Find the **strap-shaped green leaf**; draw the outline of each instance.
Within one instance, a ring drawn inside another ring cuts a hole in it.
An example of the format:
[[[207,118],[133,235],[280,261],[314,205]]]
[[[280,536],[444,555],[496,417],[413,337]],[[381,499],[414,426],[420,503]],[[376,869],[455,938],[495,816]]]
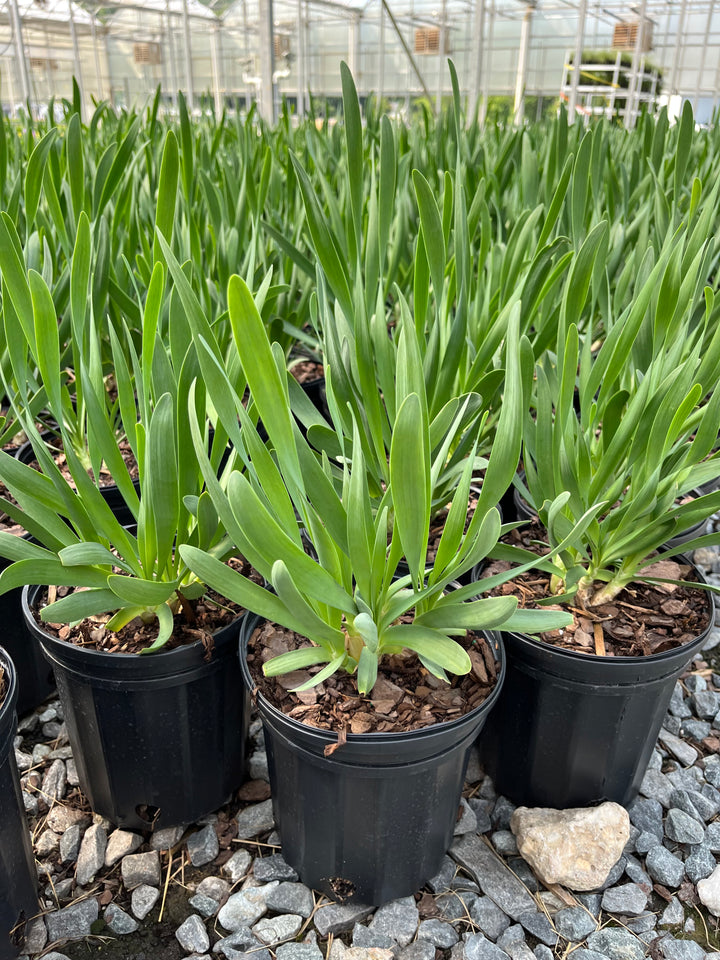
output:
[[[424,626],[413,624],[399,624],[385,629],[381,635],[381,650],[399,648],[412,650],[425,660],[431,661],[451,673],[461,676],[471,671],[471,662],[467,653],[460,644],[440,631]]]
[[[405,398],[397,414],[390,450],[390,479],[395,517],[395,521],[400,539],[415,585],[419,586],[423,578],[429,530],[430,510],[430,466],[426,459],[427,421],[423,419],[421,403],[418,395],[413,393]]]
[[[155,581],[113,574],[107,577],[107,586],[125,603],[139,606],[152,607],[167,602],[173,595],[179,585],[179,581]]]
[[[76,591],[44,607],[41,611],[41,619],[47,622],[70,623],[115,610],[118,606],[118,598],[111,590],[104,588],[96,588],[88,590]],[[2,585],[2,577],[0,577],[0,588]]]
[[[450,593],[433,608],[417,617],[414,622],[419,625],[443,630],[458,629],[473,630],[494,629],[503,625],[517,608],[517,598],[512,596],[502,597],[490,597],[468,602],[452,602],[452,593]]]
[[[273,564],[271,580],[274,588],[287,609],[291,610],[298,624],[302,624],[302,635],[336,655],[344,649],[344,635],[341,630],[335,629],[319,617],[296,586],[284,562],[279,559]]]

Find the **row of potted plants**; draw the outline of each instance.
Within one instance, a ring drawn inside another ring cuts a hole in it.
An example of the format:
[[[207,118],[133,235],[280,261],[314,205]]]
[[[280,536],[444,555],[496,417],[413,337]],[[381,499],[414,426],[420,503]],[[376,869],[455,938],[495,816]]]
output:
[[[609,131],[596,127],[558,169],[562,117],[552,132],[557,181],[543,183],[550,202],[521,214],[507,241],[492,242],[487,187],[472,182],[477,130],[463,128],[459,97],[440,128],[453,155],[439,195],[434,174],[412,171],[418,232],[397,242],[408,198],[397,184],[411,174],[388,120],[363,130],[353,79],[344,67],[344,144],[332,139],[339,203],[326,186],[321,204],[303,159],[288,158],[316,264],[311,290],[276,282],[275,267],[251,256],[246,278],[232,275],[221,297],[202,274],[188,120],[181,125],[183,187],[175,133],[166,133],[153,197],[154,231],[142,239],[133,294],[113,292],[97,209],[108,209],[119,232],[128,195],[94,185],[92,206],[78,181],[55,193],[61,276],[34,252],[50,221],[33,233],[39,197],[27,162],[24,245],[11,215],[0,223],[0,265],[7,360],[1,367],[12,428],[28,437],[37,465],[0,452],[3,510],[29,537],[0,532],[1,592],[41,583],[26,598],[25,615],[32,640],[53,664],[83,790],[96,811],[136,830],[194,820],[220,805],[242,780],[250,690],[255,692],[265,727],[274,804],[285,856],[305,881],[333,896],[374,904],[412,892],[434,873],[451,839],[469,749],[494,704],[497,723],[482,743],[501,788],[512,798],[559,805],[633,796],[675,680],[712,621],[712,605],[686,565],[652,556],[672,535],[716,512],[719,493],[675,505],[675,499],[718,477],[717,320],[712,281],[716,261],[713,203],[701,204],[702,184],[684,188],[685,167],[696,148],[689,114],[671,136],[663,119],[641,130],[666,231],[635,195],[643,225],[623,237],[595,214],[604,209],[603,164],[610,166]],[[317,410],[287,370],[288,329],[271,314],[288,285],[308,316],[294,315],[303,337],[320,345],[326,392]],[[624,732],[598,716],[592,692],[609,672],[633,731],[650,714],[640,743],[616,763]],[[497,512],[521,462],[526,480],[514,479],[543,526],[527,535]],[[540,687],[547,660],[556,687],[578,704],[577,737],[556,737],[557,708]],[[522,198],[533,203],[541,189],[523,136],[505,142],[520,145]],[[137,132],[134,120],[121,143],[107,147],[100,163],[121,177]],[[610,756],[588,775],[568,746],[587,758],[586,728]],[[270,233],[294,269],[312,263],[299,241]],[[39,395],[63,450],[59,466],[37,422]],[[503,779],[502,758],[528,750],[517,781]],[[106,468],[115,483],[122,513],[104,496],[98,479]],[[377,132],[379,167],[363,174],[367,140]],[[620,607],[638,608],[638,588],[651,608],[630,627]],[[647,667],[654,673],[649,695],[629,693]],[[411,285],[393,282],[409,246]],[[52,156],[53,131],[34,148]],[[532,707],[518,732],[518,701]],[[68,146],[79,129],[74,115],[67,126]],[[685,549],[720,540],[698,536]],[[59,195],[75,228],[71,240]],[[501,164],[495,175],[514,193]]]

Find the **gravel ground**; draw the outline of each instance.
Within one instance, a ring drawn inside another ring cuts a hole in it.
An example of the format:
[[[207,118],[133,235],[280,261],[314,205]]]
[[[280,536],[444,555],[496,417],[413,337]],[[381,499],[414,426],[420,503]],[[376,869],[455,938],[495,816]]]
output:
[[[81,794],[58,700],[51,699],[20,721],[16,752],[39,872],[43,914],[29,925],[24,957],[78,960],[98,956],[128,960],[167,960],[251,957],[255,960],[501,960],[550,960],[572,956],[576,960],[697,960],[720,951],[719,921],[705,908],[707,902],[720,912],[720,813],[720,613],[703,653],[677,687],[638,799],[630,806],[630,840],[601,890],[578,894],[559,887],[545,888],[520,856],[509,824],[514,805],[497,793],[472,755],[456,840],[439,873],[421,892],[374,910],[333,904],[303,885],[285,861],[274,829],[261,727],[257,718],[251,725],[250,777],[232,803],[195,825],[145,835],[117,829],[92,813]],[[696,560],[712,581],[720,584],[720,553],[706,549],[696,552]]]

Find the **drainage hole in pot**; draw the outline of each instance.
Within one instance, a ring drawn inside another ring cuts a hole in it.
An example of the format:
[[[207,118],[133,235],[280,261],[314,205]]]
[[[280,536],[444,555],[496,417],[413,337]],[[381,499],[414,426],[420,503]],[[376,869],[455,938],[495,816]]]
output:
[[[339,877],[329,878],[329,884],[338,902],[342,903],[352,897],[355,892],[355,885],[349,880]]]
[[[136,806],[135,811],[141,819],[150,824],[154,824],[160,815],[161,810],[159,807],[147,804],[140,804]]]

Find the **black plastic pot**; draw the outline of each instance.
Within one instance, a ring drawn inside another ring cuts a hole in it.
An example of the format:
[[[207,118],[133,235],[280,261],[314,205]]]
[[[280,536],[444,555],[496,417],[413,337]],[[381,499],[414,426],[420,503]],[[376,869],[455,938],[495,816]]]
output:
[[[0,647],[0,665],[5,673],[6,693],[0,707],[0,960],[17,956],[24,932],[24,921],[38,913],[37,878],[30,837],[27,826],[13,746],[17,723],[16,708],[18,688],[14,667],[6,652]]]
[[[503,634],[508,661],[505,683],[482,740],[481,753],[485,768],[495,782],[496,790],[520,806],[562,808],[587,806],[607,799],[626,806],[637,796],[676,682],[696,653],[700,651],[712,625],[712,618],[704,634],[677,649],[646,657],[599,657],[558,648],[537,639],[517,634]]]
[[[22,610],[22,588],[16,588],[0,596],[0,621],[3,625],[2,642],[15,667],[17,675],[17,713],[21,715],[33,709],[39,704],[53,691],[55,684],[53,672],[43,655],[40,647],[28,630]],[[11,562],[0,557],[0,571],[4,570]]]
[[[98,488],[103,498],[110,508],[118,521],[124,525],[134,524],[136,520],[117,485],[113,484]],[[31,463],[36,457],[31,441],[27,441],[19,447],[16,455],[17,459],[24,463]],[[139,497],[140,487],[139,480],[135,479],[133,485]],[[43,440],[56,439],[54,434],[43,434]]]
[[[263,721],[275,820],[281,837],[283,856],[306,884],[336,900],[375,905],[414,893],[437,872],[452,839],[470,748],[480,732],[500,690],[505,672],[502,643],[496,645],[496,655],[499,663],[498,682],[491,696],[472,712],[456,720],[407,733],[348,734],[346,743],[327,758],[324,749],[337,741],[337,734],[311,727],[281,713],[258,692],[256,702]],[[247,643],[261,619],[249,615],[241,626],[240,657],[244,681],[250,691],[255,690],[246,662]]]
[[[81,787],[93,809],[124,828],[135,829],[170,826],[194,821],[220,807],[242,782],[245,765],[245,744],[249,719],[249,700],[245,697],[237,652],[239,621],[235,621],[214,634],[214,650],[208,662],[201,642],[145,656],[103,652],[82,648],[53,637],[38,626],[30,609],[40,588],[34,587],[23,592],[23,611],[30,629],[53,666]]]

